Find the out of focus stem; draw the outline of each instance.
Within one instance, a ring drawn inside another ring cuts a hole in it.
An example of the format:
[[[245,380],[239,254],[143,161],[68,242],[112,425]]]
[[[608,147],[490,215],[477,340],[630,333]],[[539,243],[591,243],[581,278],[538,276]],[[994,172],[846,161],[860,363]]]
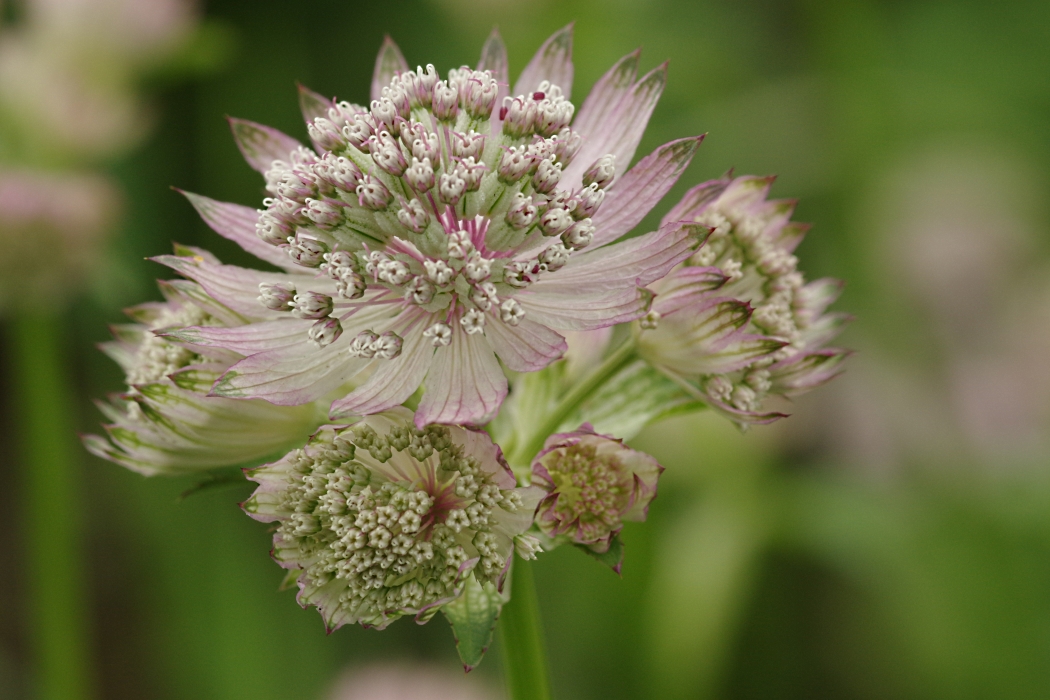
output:
[[[499,622],[500,638],[504,661],[508,700],[550,700],[550,689],[538,599],[530,563],[521,559],[515,559],[512,570],[511,597],[502,609]]]
[[[548,436],[556,432],[563,422],[607,380],[635,358],[636,348],[632,338],[628,338],[607,357],[593,370],[571,388],[548,415],[543,423],[538,426],[534,433],[521,442],[519,448],[515,450],[512,464],[527,464],[542,448]]]
[[[83,596],[85,584],[79,526],[79,462],[76,450],[71,386],[63,351],[63,320],[47,312],[25,312],[12,319],[9,374],[13,385],[13,404],[21,468],[21,527],[25,560],[26,617],[24,624],[29,634],[33,688],[32,697],[41,700],[86,700],[92,696],[89,679],[88,634]]]

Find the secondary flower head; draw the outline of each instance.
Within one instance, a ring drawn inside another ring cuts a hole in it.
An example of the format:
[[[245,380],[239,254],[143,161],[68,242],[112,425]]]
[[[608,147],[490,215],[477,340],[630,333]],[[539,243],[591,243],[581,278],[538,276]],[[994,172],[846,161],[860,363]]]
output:
[[[242,215],[227,217],[222,227],[243,239],[246,228],[313,279],[295,284],[263,279],[254,271],[181,260],[176,268],[226,304],[256,299],[259,283],[269,284],[262,303],[285,314],[271,322],[211,334],[200,342],[238,349],[249,355],[215,383],[214,394],[237,398],[260,397],[283,405],[315,400],[355,375],[367,380],[332,405],[332,416],[374,414],[406,401],[422,384],[425,389],[415,417],[418,426],[434,423],[481,424],[493,418],[508,390],[504,369],[535,372],[561,357],[566,347],[562,333],[600,328],[639,318],[649,310],[652,294],[644,286],[660,278],[695,249],[702,226],[671,222],[655,232],[618,244],[612,243],[637,225],[688,165],[701,139],[688,138],[666,144],[627,170],[664,83],[663,66],[637,79],[638,52],[625,57],[601,79],[578,110],[572,101],[571,27],[552,36],[508,91],[506,52],[497,33],[487,41],[479,68],[460,67],[441,77],[432,65],[412,71],[389,39],[380,52],[368,107],[328,100],[305,89],[300,93],[313,151],[271,128],[233,119],[234,135],[250,164],[265,175],[269,196],[250,227]],[[244,209],[217,203],[231,213]]]
[[[795,205],[794,201],[765,199],[773,179],[748,176],[703,183],[689,192],[667,216],[668,220],[690,219],[712,230],[706,244],[679,268],[653,286],[658,295],[650,313],[636,325],[639,354],[697,396],[741,424],[769,422],[785,415],[762,407],[769,395],[795,396],[836,377],[847,351],[824,347],[850,318],[846,314],[824,313],[841,291],[841,282],[826,278],[806,284],[793,252],[809,227],[789,221]]]
[[[534,459],[532,467],[532,483],[546,492],[537,509],[536,523],[547,536],[567,536],[573,543],[585,546],[598,554],[608,551],[613,538],[621,531],[624,521],[644,521],[647,515],[649,504],[656,495],[658,478],[663,469],[651,456],[629,448],[616,438],[595,433],[589,424],[572,433],[556,434],[547,439],[544,449]]]
[[[135,323],[113,327],[115,340],[101,346],[125,371],[127,390],[98,405],[111,423],[105,426],[109,439],[91,434],[83,439],[91,453],[146,475],[187,473],[260,460],[304,441],[324,419],[324,408],[312,403],[300,406],[277,406],[261,400],[243,401],[206,396],[212,383],[238,356],[225,351],[191,348],[165,334],[170,328],[190,325],[215,328],[244,323],[245,318],[211,299],[198,284],[186,280],[160,283],[166,301],[143,304],[126,311]],[[204,257],[207,252],[179,247],[177,254]]]
[[[529,528],[539,495],[538,489],[518,487],[498,448],[485,433],[458,427],[432,426],[415,428],[410,410],[400,408],[367,417],[350,426],[327,426],[314,435],[303,449],[292,452],[279,461],[247,472],[260,486],[243,507],[254,519],[277,523],[272,556],[283,568],[303,570],[298,577],[300,604],[317,606],[330,630],[351,622],[382,628],[401,615],[414,614],[422,623],[459,594],[468,575],[501,587],[514,551],[514,538]]]

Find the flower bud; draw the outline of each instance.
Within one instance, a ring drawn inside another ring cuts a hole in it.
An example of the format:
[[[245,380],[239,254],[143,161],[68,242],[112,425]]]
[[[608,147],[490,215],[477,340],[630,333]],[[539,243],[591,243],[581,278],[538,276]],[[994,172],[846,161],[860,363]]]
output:
[[[430,158],[425,157],[421,159],[413,157],[412,162],[405,174],[405,181],[417,192],[424,193],[430,190],[435,185],[435,175]]]
[[[536,219],[538,212],[530,197],[525,196],[519,192],[515,194],[511,204],[505,216],[506,223],[516,230],[522,230],[532,225]]]
[[[582,189],[576,197],[577,201],[577,205],[573,213],[574,218],[581,219],[595,216],[605,197],[605,191],[600,188],[596,183],[592,184]]]
[[[342,328],[339,319],[330,317],[320,319],[308,330],[308,337],[310,341],[319,347],[323,348],[334,342],[342,333]]]
[[[383,183],[377,178],[371,175],[363,174],[360,183],[356,189],[360,206],[375,211],[379,211],[387,208],[392,200],[392,195]]]
[[[549,208],[540,218],[540,227],[544,235],[549,236],[556,236],[561,234],[568,230],[573,224],[573,220],[569,211],[561,208]]]
[[[327,245],[320,241],[299,233],[295,238],[289,240],[290,245],[287,249],[288,255],[295,263],[305,267],[318,267],[323,260],[323,255],[329,251]]]
[[[332,312],[334,307],[332,298],[326,295],[310,291],[295,294],[292,301],[293,309],[292,313],[299,318],[306,319],[320,319],[329,316]]]
[[[287,283],[279,283],[273,284],[261,283],[259,286],[260,295],[258,298],[259,302],[266,308],[277,311],[290,311],[290,305],[296,292],[294,285]]]
[[[536,191],[545,194],[549,194],[554,191],[561,177],[562,167],[560,163],[556,163],[548,158],[540,162],[532,179],[533,186]]]
[[[575,250],[582,249],[591,243],[595,229],[590,219],[583,219],[573,224],[569,230],[562,234],[562,239],[566,247]]]
[[[511,147],[502,154],[497,170],[500,181],[506,184],[514,183],[528,173],[533,167],[533,160],[527,153],[527,147],[522,146],[518,147]]]
[[[585,187],[595,183],[600,188],[605,189],[613,180],[615,176],[615,155],[608,154],[598,159],[584,174],[582,180]]]
[[[561,537],[599,553],[607,552],[612,541],[621,531],[624,521],[644,521],[649,505],[656,495],[658,478],[663,469],[651,456],[629,448],[616,438],[595,433],[589,424],[584,424],[578,431],[552,435],[532,464],[532,484],[541,487],[546,493],[536,512],[536,523],[547,536]]]

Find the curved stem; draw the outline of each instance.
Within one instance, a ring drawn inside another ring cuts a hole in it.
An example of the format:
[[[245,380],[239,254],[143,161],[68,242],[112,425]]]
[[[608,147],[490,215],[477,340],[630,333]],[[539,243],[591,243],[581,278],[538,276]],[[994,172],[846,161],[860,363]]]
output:
[[[636,349],[632,338],[628,338],[594,370],[571,388],[567,394],[560,399],[558,403],[532,435],[527,436],[515,453],[513,463],[518,464],[528,461],[541,450],[548,436],[556,431],[561,425],[597,388],[634,358]]]
[[[517,558],[513,564],[511,587],[511,599],[502,608],[499,626],[509,700],[550,700],[550,689],[539,607],[535,584],[529,562]]]
[[[29,312],[12,319],[10,361],[22,461],[23,523],[30,639],[36,697],[42,700],[84,700],[92,696],[89,669],[88,634],[83,593],[85,587],[79,531],[78,459],[73,440],[74,426],[73,407],[62,349],[62,320],[48,313]]]

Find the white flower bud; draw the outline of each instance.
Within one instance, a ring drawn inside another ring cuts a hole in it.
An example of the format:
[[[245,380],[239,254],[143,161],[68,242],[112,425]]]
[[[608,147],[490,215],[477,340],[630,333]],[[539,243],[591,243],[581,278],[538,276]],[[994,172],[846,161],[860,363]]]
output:
[[[308,330],[308,337],[310,341],[319,347],[323,348],[333,343],[342,333],[342,329],[340,321],[336,318],[321,318]]]
[[[439,322],[432,325],[424,331],[423,336],[431,341],[433,347],[448,346],[451,342],[452,329],[446,324]]]
[[[332,312],[334,307],[332,298],[326,295],[311,291],[296,293],[291,303],[293,308],[292,313],[299,318],[306,319],[319,319],[329,316]]]
[[[598,159],[584,174],[582,179],[585,186],[593,184],[597,184],[599,188],[605,189],[614,179],[616,170],[615,155],[608,154]]]
[[[294,285],[287,283],[278,283],[274,284],[262,283],[259,286],[260,295],[258,298],[259,302],[266,308],[277,311],[290,311],[290,306],[296,291]]]
[[[514,299],[507,299],[500,305],[500,316],[502,321],[512,326],[517,326],[524,317],[525,313],[518,302]]]

